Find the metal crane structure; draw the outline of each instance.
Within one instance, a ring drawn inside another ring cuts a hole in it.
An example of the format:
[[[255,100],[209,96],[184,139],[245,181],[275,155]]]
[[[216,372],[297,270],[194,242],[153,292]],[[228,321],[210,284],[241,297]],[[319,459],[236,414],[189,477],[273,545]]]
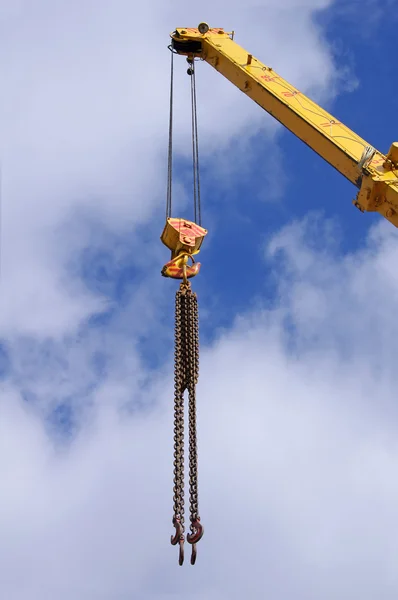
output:
[[[162,269],[162,276],[182,280],[176,295],[175,320],[175,390],[174,413],[174,507],[173,524],[176,530],[170,541],[174,545],[179,544],[179,564],[183,565],[185,531],[184,518],[184,391],[188,390],[190,510],[191,531],[187,536],[187,541],[192,544],[191,565],[196,562],[196,544],[203,535],[198,509],[196,415],[195,389],[199,371],[199,337],[197,297],[191,290],[190,279],[198,274],[201,266],[195,260],[207,231],[201,224],[198,137],[196,101],[195,64],[197,58],[208,63],[318,154],[359,189],[353,203],[361,212],[378,212],[398,228],[398,142],[392,143],[387,155],[380,152],[276,73],[273,68],[264,64],[234,41],[234,32],[226,32],[221,28],[211,28],[204,21],[196,28],[177,28],[171,35],[171,73],[168,172],[166,223],[160,240],[172,251],[171,259]],[[189,66],[187,72],[191,79],[194,221],[172,217],[172,145],[173,101],[173,54],[185,55]]]

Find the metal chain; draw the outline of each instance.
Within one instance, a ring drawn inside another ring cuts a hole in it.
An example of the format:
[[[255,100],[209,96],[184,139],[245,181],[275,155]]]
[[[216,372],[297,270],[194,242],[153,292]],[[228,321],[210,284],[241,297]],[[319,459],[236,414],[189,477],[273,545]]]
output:
[[[195,564],[196,558],[196,543],[201,539],[203,532],[198,511],[198,475],[196,415],[196,385],[198,381],[199,369],[199,329],[197,296],[192,291],[189,283],[182,283],[176,294],[175,356],[175,402],[174,435],[174,510],[173,523],[176,528],[176,533],[171,539],[173,546],[180,542],[180,555],[179,564],[183,563],[184,523],[184,455],[184,402],[183,397],[184,391],[188,389],[189,443],[189,480],[190,502],[190,527],[191,531],[187,536],[187,540],[192,546],[191,564]]]
[[[176,291],[175,308],[175,360],[174,373],[175,377],[174,390],[174,480],[173,497],[174,505],[173,524],[176,530],[174,536],[171,536],[171,542],[174,546],[178,543],[180,548],[179,555],[179,564],[182,565],[184,560],[184,552],[183,548],[185,527],[184,526],[184,400],[185,372],[182,332],[181,297],[181,290]]]
[[[187,541],[192,544],[192,549],[191,564],[194,564],[196,560],[196,544],[201,538],[203,534],[203,528],[200,522],[198,503],[198,466],[197,443],[197,425],[196,402],[196,385],[198,381],[199,373],[199,328],[197,296],[190,290],[189,299],[189,340],[190,344],[189,351],[189,356],[190,378],[188,387],[189,399],[189,473],[190,495],[190,525],[191,533],[187,535]]]
[[[187,324],[189,327],[189,354],[188,358],[189,362],[190,377],[188,385],[189,401],[188,409],[189,417],[189,471],[190,493],[190,510],[191,530],[192,534],[192,523],[197,520],[198,506],[197,481],[197,456],[196,421],[196,387],[198,371],[197,364],[198,346],[196,337],[197,327],[196,319],[197,315],[195,310],[197,303],[196,294],[189,293],[189,321]]]

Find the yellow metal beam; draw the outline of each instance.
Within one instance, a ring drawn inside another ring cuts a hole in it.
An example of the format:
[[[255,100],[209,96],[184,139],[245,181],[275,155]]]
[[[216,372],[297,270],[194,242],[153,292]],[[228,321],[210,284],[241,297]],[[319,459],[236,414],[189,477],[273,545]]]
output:
[[[353,203],[362,211],[377,211],[398,228],[398,182],[397,145],[393,143],[387,156],[376,150],[358,135],[311,100],[279,75],[270,67],[265,65],[235,42],[232,34],[218,28],[211,29],[203,22],[198,28],[178,28],[171,34],[174,51],[190,58],[199,57],[207,62],[317,153],[360,189]]]

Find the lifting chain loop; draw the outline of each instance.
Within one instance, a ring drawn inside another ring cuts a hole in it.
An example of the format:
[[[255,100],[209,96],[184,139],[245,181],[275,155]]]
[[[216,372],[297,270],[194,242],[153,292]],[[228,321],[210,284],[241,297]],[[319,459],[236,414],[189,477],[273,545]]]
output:
[[[173,519],[173,524],[176,529],[175,535],[170,537],[172,545],[180,544],[180,557],[179,562],[181,566],[184,559],[183,555],[184,533],[184,402],[183,397],[185,376],[184,371],[183,351],[182,344],[181,294],[179,289],[176,294],[175,309],[175,350],[174,357],[175,361],[174,370],[175,379],[174,388],[174,469],[173,508],[174,512]]]
[[[179,564],[183,564],[184,524],[184,401],[183,397],[184,391],[188,390],[189,444],[189,480],[190,502],[190,532],[187,536],[187,540],[192,546],[191,565],[195,564],[196,558],[196,544],[204,534],[198,511],[198,476],[196,413],[196,386],[199,374],[199,329],[197,296],[193,293],[189,282],[180,284],[180,289],[176,292],[175,333],[175,388],[174,421],[174,509],[173,524],[176,529],[175,535],[170,538],[173,545],[180,544],[180,551]]]
[[[187,541],[192,544],[192,549],[191,564],[194,564],[196,559],[196,544],[201,538],[203,534],[203,528],[200,523],[200,518],[198,512],[198,470],[196,416],[196,385],[198,381],[199,373],[199,327],[197,295],[190,290],[188,297],[189,315],[188,323],[189,329],[188,337],[189,341],[189,355],[188,357],[190,374],[188,386],[189,402],[188,412],[189,416],[189,474],[190,496],[190,523],[191,533],[187,535]]]

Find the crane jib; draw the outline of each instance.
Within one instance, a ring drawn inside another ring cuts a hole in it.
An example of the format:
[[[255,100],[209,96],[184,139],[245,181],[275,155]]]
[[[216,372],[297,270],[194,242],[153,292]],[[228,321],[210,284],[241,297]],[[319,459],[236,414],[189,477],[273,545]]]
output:
[[[171,33],[173,52],[193,58],[198,57],[210,65],[295,135],[359,189],[353,204],[363,212],[376,211],[398,228],[398,146],[396,142],[392,144],[387,154],[378,151],[351,129],[334,117],[277,73],[271,67],[264,64],[234,41],[234,32],[229,33],[220,28],[210,28],[206,23],[202,23],[196,28],[178,28]]]

